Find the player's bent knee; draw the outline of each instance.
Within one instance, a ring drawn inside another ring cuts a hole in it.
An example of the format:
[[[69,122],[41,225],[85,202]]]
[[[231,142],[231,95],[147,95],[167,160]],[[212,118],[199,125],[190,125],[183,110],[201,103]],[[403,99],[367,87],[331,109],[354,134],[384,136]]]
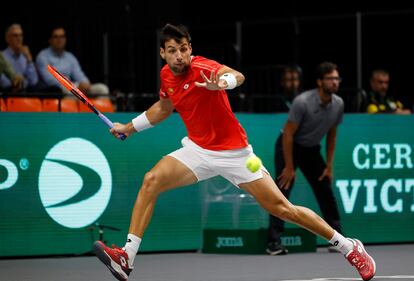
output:
[[[147,172],[144,177],[143,183],[141,188],[140,193],[142,193],[149,196],[155,196],[159,194],[162,190],[160,184],[159,186],[159,181],[157,178],[156,174],[152,172]]]

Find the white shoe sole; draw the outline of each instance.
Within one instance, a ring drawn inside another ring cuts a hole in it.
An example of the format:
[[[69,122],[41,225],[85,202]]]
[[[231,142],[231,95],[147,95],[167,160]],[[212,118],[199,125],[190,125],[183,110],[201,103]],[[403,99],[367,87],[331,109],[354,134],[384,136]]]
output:
[[[111,258],[104,250],[100,242],[95,242],[93,246],[93,249],[96,255],[102,263],[104,263],[115,277],[119,280],[122,281],[126,281],[128,280],[128,276],[122,269],[120,265],[114,262]]]

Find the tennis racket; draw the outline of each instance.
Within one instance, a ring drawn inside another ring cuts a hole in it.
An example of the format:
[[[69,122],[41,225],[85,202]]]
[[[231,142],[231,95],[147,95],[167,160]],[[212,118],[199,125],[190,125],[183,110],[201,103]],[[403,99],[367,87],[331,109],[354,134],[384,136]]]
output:
[[[61,85],[62,85],[69,91],[73,94],[92,111],[110,128],[113,128],[113,122],[110,120],[96,108],[93,104],[75,85],[67,78],[52,66],[48,64],[47,68],[50,73],[56,78]],[[119,139],[124,140],[127,136],[121,133]]]

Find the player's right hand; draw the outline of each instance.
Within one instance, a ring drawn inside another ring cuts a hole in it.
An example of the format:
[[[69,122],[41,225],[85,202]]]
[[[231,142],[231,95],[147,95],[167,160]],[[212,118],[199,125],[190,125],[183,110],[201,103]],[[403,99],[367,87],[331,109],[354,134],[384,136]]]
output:
[[[124,124],[119,123],[115,122],[113,127],[110,129],[110,133],[116,137],[116,138],[120,139],[121,134],[123,134],[127,137],[136,131],[135,130],[133,127],[132,123]]]

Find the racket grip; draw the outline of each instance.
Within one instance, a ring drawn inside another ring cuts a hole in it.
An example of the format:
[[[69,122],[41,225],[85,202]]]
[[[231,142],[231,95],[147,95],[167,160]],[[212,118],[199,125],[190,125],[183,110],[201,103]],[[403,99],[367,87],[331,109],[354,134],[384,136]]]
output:
[[[103,122],[110,128],[114,128],[112,127],[114,126],[112,121],[107,118],[106,116],[101,113],[98,114],[100,115],[98,115]],[[120,134],[119,138],[122,140],[126,139],[126,135],[125,135],[121,133]]]

